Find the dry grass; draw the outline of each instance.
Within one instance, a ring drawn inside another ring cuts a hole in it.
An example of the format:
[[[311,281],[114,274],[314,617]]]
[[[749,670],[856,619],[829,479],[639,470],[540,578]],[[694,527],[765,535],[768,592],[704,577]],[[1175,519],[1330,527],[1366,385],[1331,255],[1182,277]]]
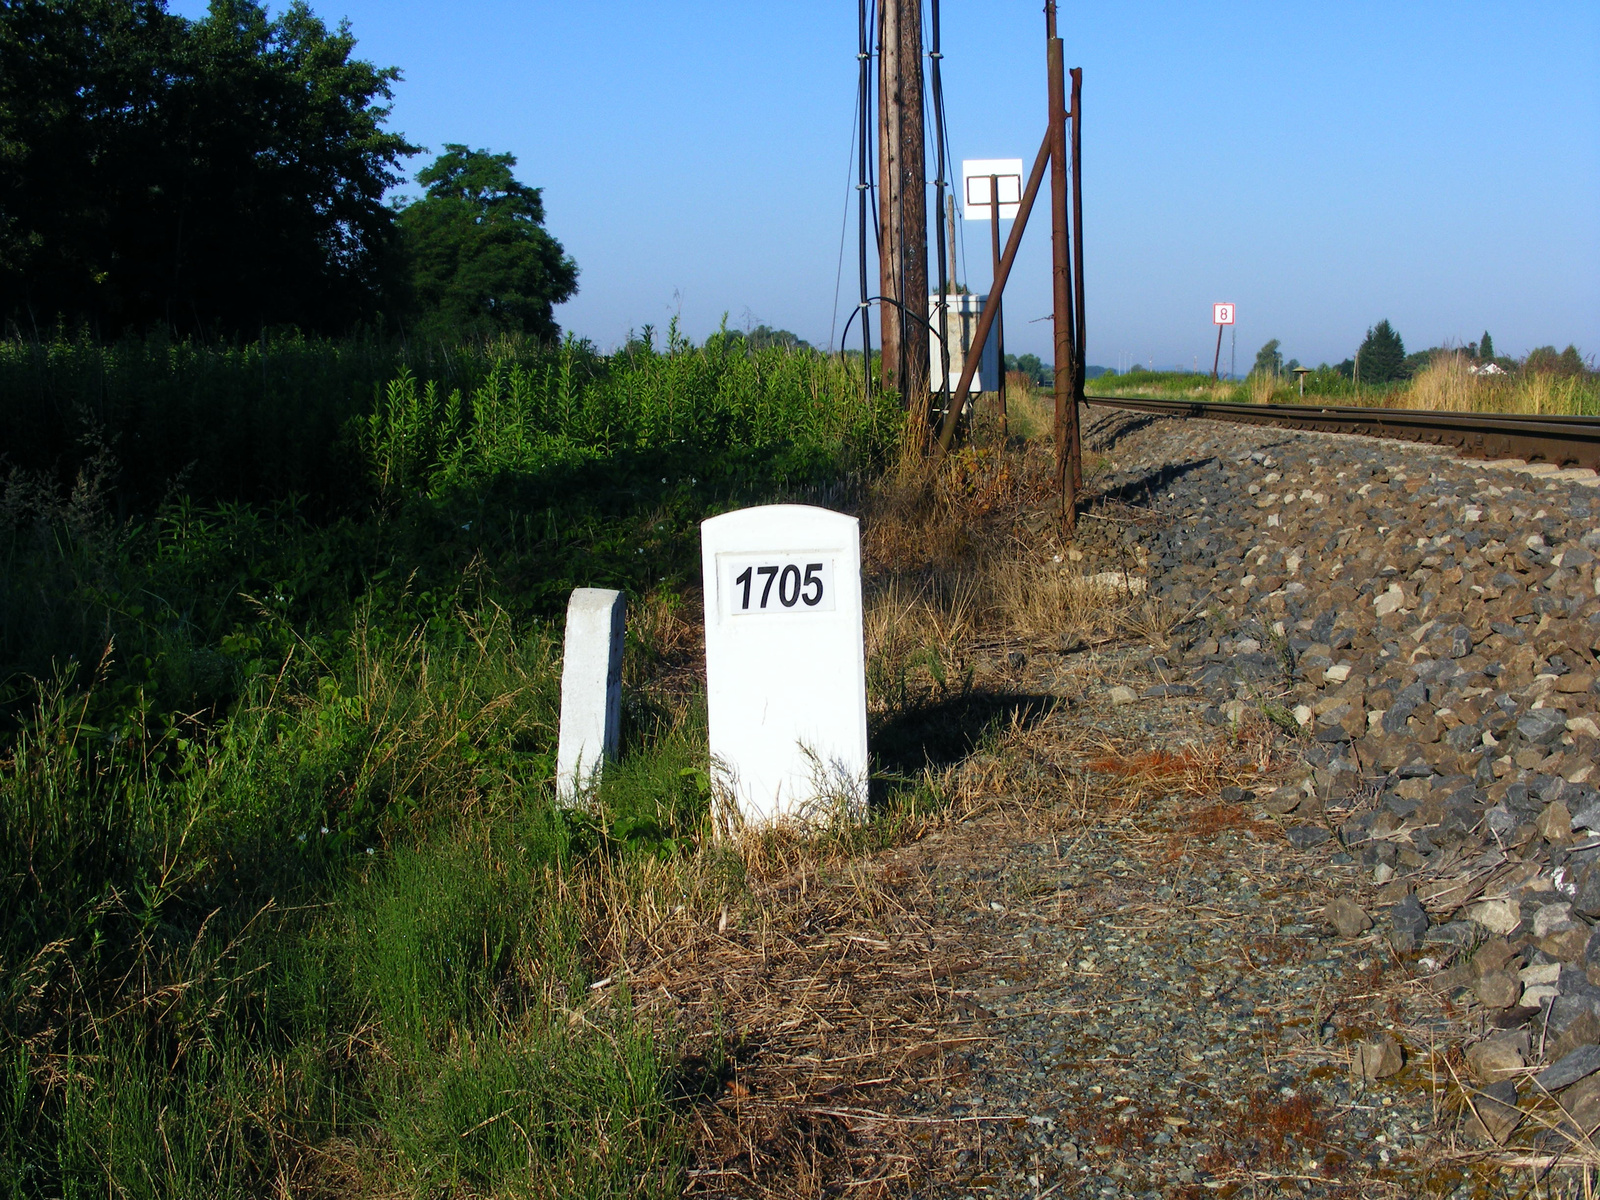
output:
[[[596,960],[613,964],[595,990],[595,1005],[625,987],[634,1004],[683,1036],[678,1088],[692,1139],[687,1195],[794,1197],[828,1194],[897,1195],[963,1176],[958,1154],[979,1144],[983,1120],[1008,1120],[1008,1113],[962,1118],[941,1115],[938,1097],[968,1076],[967,1054],[982,1043],[985,991],[964,978],[993,971],[992,947],[959,915],[987,904],[988,892],[962,889],[963,871],[1005,860],[1005,845],[1082,830],[1087,822],[1113,820],[1137,807],[1142,780],[1180,773],[1193,786],[1255,774],[1237,744],[1191,749],[1160,763],[1130,746],[1111,746],[1065,718],[1044,728],[1010,728],[986,752],[943,772],[949,806],[902,824],[887,845],[868,846],[845,830],[771,829],[673,861],[616,865],[590,878],[575,908],[593,915],[587,941]],[[1062,906],[1064,894],[1013,875],[1006,880],[1011,903]],[[1216,822],[1217,828],[1257,832],[1246,820]]]
[[[1227,783],[1238,783],[1241,778],[1250,779],[1255,773],[1243,764],[1232,762],[1220,740],[1204,746],[1186,746],[1173,751],[1163,749],[1122,751],[1110,750],[1088,759],[1085,765],[1091,770],[1116,776],[1144,796],[1179,791],[1192,796],[1212,795]]]
[[[1255,372],[1247,377],[1245,386],[1249,404],[1270,404],[1276,402],[1276,394],[1279,389],[1279,381],[1277,377],[1263,372]]]
[[[869,653],[918,654],[928,645],[951,645],[965,636],[979,646],[1097,644],[1130,639],[1162,645],[1171,628],[1187,614],[1175,612],[1144,592],[1145,580],[1120,557],[1096,563],[1062,538],[1053,490],[1053,467],[1049,445],[1026,441],[1009,453],[978,440],[938,464],[910,460],[874,484],[861,503]]]
[[[1594,415],[1600,412],[1600,390],[1593,376],[1565,375],[1536,371],[1524,371],[1502,376],[1475,376],[1470,373],[1470,360],[1462,353],[1441,354],[1402,391],[1385,396],[1381,402],[1384,407],[1419,410],[1560,415]]]
[[[989,967],[979,938],[948,914],[978,902],[950,889],[937,867],[949,855],[988,859],[1006,841],[1068,836],[1091,822],[1119,819],[1153,794],[1187,796],[1210,834],[1261,835],[1242,806],[1215,803],[1217,789],[1273,770],[1270,729],[1158,754],[1095,734],[1062,709],[1002,708],[969,751],[920,769],[888,812],[867,826],[845,822],[744,832],[668,859],[616,862],[586,877],[572,909],[587,914],[586,948],[599,969],[593,1005],[626,995],[684,1046],[677,1083],[690,1140],[689,1194],[766,1197],[899,1194],[958,1173],[955,1154],[979,1137],[980,1122],[940,1116],[917,1098],[960,1083],[981,1014],[961,976]],[[856,497],[862,517],[869,689],[876,720],[933,721],[950,698],[1028,690],[1015,654],[1160,639],[1179,618],[1136,587],[1128,564],[1064,545],[1052,518],[1049,447],[1013,440],[1008,453],[980,440],[936,465],[910,457]],[[676,703],[699,667],[695,605],[665,597],[644,601],[630,620],[638,686]],[[1116,660],[1085,652],[1069,660],[1084,690],[1095,691]],[[1006,885],[1029,903],[1026,880]]]
[[[693,1145],[687,1195],[809,1197],[844,1186],[861,1195],[886,1195],[927,1172],[919,1122],[899,1116],[910,1093],[959,1068],[954,1052],[975,1038],[951,1028],[951,980],[983,964],[964,960],[962,944],[926,917],[933,905],[916,847],[864,857],[845,841],[790,829],[708,847],[683,860],[616,865],[588,879],[579,909],[592,915],[588,940],[595,959],[614,965],[594,989],[594,1005],[609,1003],[618,990],[684,1039],[676,1086]]]

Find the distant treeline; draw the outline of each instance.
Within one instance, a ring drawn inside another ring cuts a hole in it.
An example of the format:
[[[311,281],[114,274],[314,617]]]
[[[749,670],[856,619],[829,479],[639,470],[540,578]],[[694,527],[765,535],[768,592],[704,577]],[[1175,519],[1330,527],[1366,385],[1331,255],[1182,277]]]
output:
[[[1375,386],[1412,380],[1428,368],[1441,354],[1463,354],[1481,369],[1492,365],[1504,373],[1518,370],[1562,376],[1580,376],[1592,369],[1573,344],[1558,352],[1553,345],[1536,348],[1521,360],[1496,354],[1492,336],[1486,330],[1480,339],[1458,346],[1438,346],[1408,354],[1401,336],[1386,318],[1369,328],[1355,354],[1330,367],[1324,362],[1317,371],[1332,371],[1344,379]],[[1279,339],[1271,339],[1258,352],[1250,374],[1276,376],[1292,373],[1302,366],[1297,359],[1284,360]]]
[[[386,126],[397,70],[353,57],[355,38],[346,22],[331,30],[299,0],[272,17],[258,0],[214,0],[207,15],[195,21],[166,12],[165,0],[54,0],[0,5],[0,325],[10,334],[38,338],[84,330],[101,340],[157,330],[208,337],[251,337],[285,327],[326,335],[384,326],[440,336],[524,333],[552,340],[558,332],[550,310],[576,290],[576,266],[544,229],[540,193],[513,178],[514,158],[453,144],[416,178],[426,190],[420,199],[396,208],[384,199],[417,147]]]

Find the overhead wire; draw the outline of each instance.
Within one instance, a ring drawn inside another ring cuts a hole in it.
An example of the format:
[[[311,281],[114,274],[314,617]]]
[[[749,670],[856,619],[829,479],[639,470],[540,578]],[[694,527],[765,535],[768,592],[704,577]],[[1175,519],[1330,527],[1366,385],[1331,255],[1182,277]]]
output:
[[[845,198],[841,220],[841,233],[836,272],[836,282],[832,308],[828,348],[832,352],[834,335],[837,329],[837,310],[839,295],[842,285],[842,265],[845,241],[848,227],[850,193],[852,189],[851,179],[856,155],[856,111],[859,107],[859,93],[860,85],[858,81],[858,96],[852,107],[851,121],[852,125],[850,143],[847,159]]]
[[[945,196],[947,161],[942,83],[942,62],[940,0],[931,0],[929,89],[931,93],[937,161],[935,176],[935,236],[938,270],[938,328],[936,334],[940,358],[940,383],[938,394],[942,399],[941,408],[947,408],[949,403],[950,356],[947,341],[949,326],[948,317],[949,271],[954,264],[947,264],[944,230],[945,226]]]
[[[869,395],[871,388],[871,349],[869,305],[870,290],[868,277],[867,228],[870,208],[876,232],[876,210],[871,183],[868,147],[871,129],[869,110],[871,98],[871,44],[870,40],[872,0],[858,0],[858,131],[857,138],[858,168],[857,190],[858,202],[858,243],[860,295],[857,311],[862,317],[863,384]],[[841,354],[848,331],[848,319],[845,332],[841,335]]]

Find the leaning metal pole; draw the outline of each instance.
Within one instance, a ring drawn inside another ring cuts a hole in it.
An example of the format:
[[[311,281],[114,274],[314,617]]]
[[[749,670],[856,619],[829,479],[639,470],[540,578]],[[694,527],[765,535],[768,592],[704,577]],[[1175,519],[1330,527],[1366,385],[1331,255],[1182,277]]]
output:
[[[1052,280],[1053,290],[1054,376],[1054,426],[1056,483],[1062,506],[1061,513],[1064,528],[1069,531],[1075,528],[1077,500],[1076,474],[1072,467],[1076,372],[1076,341],[1074,330],[1071,278],[1071,254],[1068,223],[1068,173],[1063,42],[1056,34],[1056,17],[1054,0],[1046,4],[1049,122],[1051,153]]]
[[[980,315],[971,343],[975,347],[983,347],[994,323],[1001,296],[1022,239],[1026,224],[1050,159],[1051,138],[1047,132],[1042,142],[1019,205],[1019,209],[1000,262],[1000,267]],[[966,355],[960,379],[939,431],[937,454],[942,457],[951,447],[960,415],[970,394],[971,385],[981,357],[981,350]]]

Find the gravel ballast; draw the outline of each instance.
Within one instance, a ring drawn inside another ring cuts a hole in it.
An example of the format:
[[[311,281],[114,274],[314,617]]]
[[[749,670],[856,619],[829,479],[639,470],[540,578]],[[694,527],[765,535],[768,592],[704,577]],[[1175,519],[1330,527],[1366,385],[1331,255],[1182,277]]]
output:
[[[740,1049],[691,1173],[691,1194],[1075,1197],[1582,1195],[1600,1103],[1600,785],[1595,775],[1600,534],[1594,473],[1476,462],[1413,444],[1091,409],[1085,428],[1089,506],[1071,543],[1052,546],[1049,509],[1017,517],[1029,546],[1119,614],[1121,633],[995,639],[972,660],[966,684],[1014,717],[952,770],[959,807],[929,832],[840,868],[776,878],[761,911],[720,920],[632,981],[714,1045],[734,1032]],[[777,954],[768,921],[797,902],[788,955]]]
[[[1077,898],[1070,920],[1014,920],[1017,963],[995,979],[1005,998],[983,1001],[994,1045],[972,1055],[973,1081],[952,1112],[1013,1110],[1027,1125],[996,1131],[953,1194],[1023,1194],[1057,1185],[1065,1195],[1213,1194],[1272,1179],[1303,1194],[1495,1194],[1496,1164],[1571,1154],[1600,1120],[1600,781],[1595,775],[1600,501],[1593,472],[1469,460],[1411,444],[1095,411],[1086,430],[1086,466],[1103,501],[1082,520],[1070,570],[1120,571],[1178,620],[1163,651],[1147,654],[1091,701],[1109,727],[1176,740],[1196,721],[1225,736],[1263,718],[1291,735],[1302,766],[1269,791],[1241,796],[1256,820],[1278,822],[1283,842],[1238,829],[1200,840],[1176,862],[1138,849],[1194,816],[1173,797],[1094,828],[1060,861],[1046,844],[1016,842],[1014,870],[1037,875],[1043,855],[1060,894]],[[999,911],[975,919],[1006,926]]]

